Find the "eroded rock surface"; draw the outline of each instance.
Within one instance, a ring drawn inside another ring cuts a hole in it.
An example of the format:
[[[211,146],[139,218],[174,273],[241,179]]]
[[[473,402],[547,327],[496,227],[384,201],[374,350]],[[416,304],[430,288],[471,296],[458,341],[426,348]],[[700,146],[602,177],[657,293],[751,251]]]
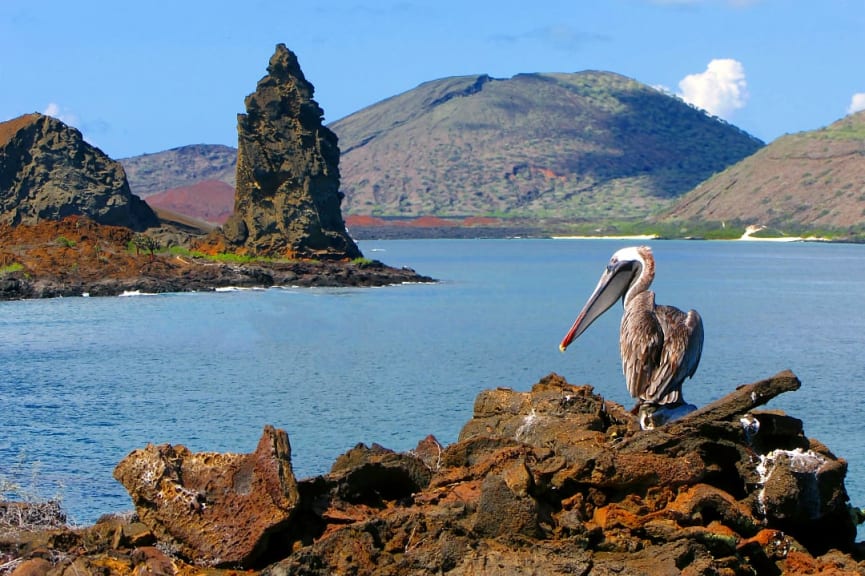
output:
[[[503,389],[482,391],[477,397],[473,418],[464,426],[456,443],[445,447],[429,435],[411,452],[398,453],[377,445],[357,445],[338,458],[329,473],[298,481],[291,513],[260,541],[259,553],[236,564],[272,576],[350,574],[431,576],[436,575],[592,575],[723,574],[865,574],[862,544],[854,544],[855,526],[844,485],[846,464],[818,441],[805,437],[801,421],[782,413],[757,409],[776,395],[799,387],[799,380],[788,371],[739,388],[720,400],[656,430],[642,431],[625,408],[597,396],[589,386],[574,386],[552,373],[525,392]],[[214,556],[186,549],[185,556],[169,554],[178,531],[167,534],[150,519],[161,507],[176,508],[166,497],[152,496],[137,510],[150,532],[135,520],[108,518],[85,530],[63,532],[18,545],[21,561],[42,558],[36,550],[63,548],[66,556],[50,570],[74,568],[81,574],[111,573],[128,574],[170,569],[180,573],[203,572]],[[177,514],[181,524],[198,513],[197,504],[225,510],[210,512],[228,521],[231,498],[218,499],[207,496],[216,486],[237,485],[234,466],[226,456],[209,455],[211,481],[205,489],[184,474],[184,486],[200,497],[190,498],[171,479],[163,482],[163,493],[187,504]],[[229,540],[236,527],[211,524],[200,528]],[[130,468],[126,475],[137,486],[147,470]],[[0,552],[10,547],[0,539]],[[195,460],[189,454],[176,461]]]
[[[145,202],[131,193],[123,167],[100,150],[86,143],[79,131],[50,116],[33,113],[0,124],[0,223],[17,224],[34,224],[42,220],[59,220],[72,215],[83,215],[98,223],[126,227],[138,231],[159,225],[158,218]]]
[[[294,53],[279,43],[267,69],[268,74],[258,82],[256,91],[245,98],[246,114],[238,114],[238,153],[234,212],[223,227],[224,238],[232,248],[258,255],[287,258],[350,259],[361,256],[360,251],[347,232],[340,208],[339,148],[336,135],[323,124],[323,111],[313,98],[314,86],[305,79]]]
[[[182,556],[204,565],[250,565],[263,553],[270,533],[277,531],[288,523],[298,500],[297,486],[291,467],[291,451],[287,433],[267,426],[255,452],[244,455],[208,453],[192,453],[183,446],[153,445],[134,451],[117,465],[114,475],[130,493],[140,519],[159,540]]]
[[[174,255],[166,252],[151,254],[146,250],[129,250],[137,236],[128,228],[97,224],[83,217],[71,216],[59,221],[44,221],[34,225],[0,225],[0,300],[77,296],[110,296],[130,292],[153,293],[199,291],[210,291],[222,287],[291,287],[385,286],[394,284],[433,282],[432,278],[421,275],[408,268],[392,268],[378,261],[359,260],[350,262],[319,260],[287,261],[262,261],[239,264],[186,255]]]

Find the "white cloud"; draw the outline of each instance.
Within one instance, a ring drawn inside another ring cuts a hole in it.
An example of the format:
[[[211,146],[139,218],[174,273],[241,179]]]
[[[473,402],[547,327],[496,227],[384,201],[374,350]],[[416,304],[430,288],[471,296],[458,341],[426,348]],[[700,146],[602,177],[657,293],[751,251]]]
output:
[[[685,101],[705,110],[711,114],[727,119],[735,111],[744,107],[748,99],[747,84],[743,65],[739,61],[732,59],[712,59],[704,72],[688,75],[679,82],[680,96]]]
[[[850,104],[847,110],[847,113],[850,114],[864,110],[865,110],[865,92],[862,92],[853,94]]]
[[[61,121],[70,126],[76,127],[79,121],[78,117],[67,109],[62,109],[57,103],[51,102],[47,106],[43,112],[44,115],[51,116]]]

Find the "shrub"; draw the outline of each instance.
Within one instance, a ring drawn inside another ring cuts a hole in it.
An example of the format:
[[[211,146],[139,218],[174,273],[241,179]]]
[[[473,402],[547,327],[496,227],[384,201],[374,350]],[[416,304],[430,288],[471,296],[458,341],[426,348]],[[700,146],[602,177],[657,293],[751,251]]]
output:
[[[247,255],[232,253],[218,253],[211,256],[204,256],[207,258],[218,262],[237,263],[249,263],[257,260],[264,261],[264,258],[257,258]]]
[[[158,240],[144,234],[137,234],[133,237],[132,242],[135,247],[136,255],[140,255],[140,252],[143,250],[149,253],[151,260],[153,259],[156,251],[160,249],[160,244]]]
[[[61,506],[61,500],[59,496],[49,499],[40,498],[34,488],[26,489],[0,474],[0,531],[11,529],[18,529],[31,530],[62,527],[67,525],[67,517]],[[33,470],[34,482],[38,471],[38,465]]]
[[[54,499],[35,502],[31,501],[22,501],[0,500],[0,529],[17,529],[32,530],[50,528],[58,528],[67,525],[67,518],[59,500]]]
[[[6,266],[0,267],[0,276],[11,273],[19,271],[23,269],[23,264],[15,262]]]
[[[352,260],[351,263],[356,266],[360,268],[364,268],[373,264],[374,262],[373,260],[363,257],[359,257]]]

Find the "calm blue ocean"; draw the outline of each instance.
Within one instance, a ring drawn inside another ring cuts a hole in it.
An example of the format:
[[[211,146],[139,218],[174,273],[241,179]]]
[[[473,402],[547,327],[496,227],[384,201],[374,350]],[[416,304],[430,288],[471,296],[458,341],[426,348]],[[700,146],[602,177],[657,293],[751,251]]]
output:
[[[364,254],[395,266],[409,266],[441,280],[438,284],[366,289],[289,289],[108,298],[75,298],[0,303],[0,480],[17,482],[25,491],[45,497],[59,495],[74,522],[91,524],[102,513],[133,509],[127,493],[112,477],[112,469],[128,452],[149,442],[183,444],[195,451],[253,451],[265,423],[287,430],[291,440],[295,472],[300,478],[326,472],[337,456],[361,441],[406,451],[430,433],[446,444],[455,441],[480,390],[503,386],[525,391],[546,374],[557,371],[574,384],[592,384],[597,392],[630,408],[617,353],[620,308],[615,306],[563,354],[556,348],[615,250],[633,242],[610,240],[514,240],[361,241]],[[806,435],[819,439],[849,462],[847,485],[854,505],[865,506],[865,354],[865,246],[807,243],[652,241],[657,262],[656,301],[701,311],[706,334],[701,367],[684,388],[685,399],[702,406],[745,384],[791,368],[803,382],[802,388],[769,404],[804,420]]]

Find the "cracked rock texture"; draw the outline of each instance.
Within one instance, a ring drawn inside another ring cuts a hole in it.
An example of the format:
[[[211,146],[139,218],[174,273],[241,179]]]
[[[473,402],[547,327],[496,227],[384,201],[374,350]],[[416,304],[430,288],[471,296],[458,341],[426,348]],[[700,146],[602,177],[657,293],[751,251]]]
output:
[[[339,191],[339,150],[337,136],[323,124],[323,111],[313,98],[314,88],[305,78],[294,53],[279,43],[267,69],[268,74],[260,80],[255,92],[245,98],[246,114],[238,114],[238,151],[234,213],[223,226],[224,240],[235,250],[257,255],[288,258],[351,259],[362,256],[360,251],[346,230],[340,207],[342,197]]]
[[[34,113],[0,123],[0,222],[12,225],[31,224],[46,220],[58,220],[75,215],[84,216],[98,223],[125,227],[138,231],[160,225],[157,216],[145,202],[131,193],[123,167],[100,150],[86,142],[79,131],[50,116]]]

